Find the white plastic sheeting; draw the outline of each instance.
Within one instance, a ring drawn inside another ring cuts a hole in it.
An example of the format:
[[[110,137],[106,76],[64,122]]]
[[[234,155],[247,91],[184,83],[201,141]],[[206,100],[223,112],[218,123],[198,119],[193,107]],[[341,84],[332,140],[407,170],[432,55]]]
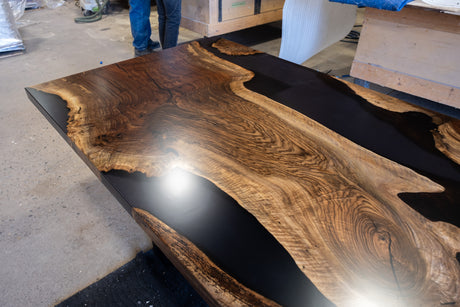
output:
[[[357,7],[353,5],[331,2],[327,0],[286,0],[283,9],[282,39],[281,42],[280,57],[286,60],[299,64],[305,61],[317,53],[343,38],[349,33],[355,23]]]
[[[16,51],[24,50],[23,42],[20,36],[16,26],[15,19],[13,12],[8,1],[1,0],[0,3],[0,56],[2,56],[1,52],[2,53]]]
[[[26,0],[8,0],[9,3],[15,20],[17,21],[19,19],[23,16],[26,5]]]

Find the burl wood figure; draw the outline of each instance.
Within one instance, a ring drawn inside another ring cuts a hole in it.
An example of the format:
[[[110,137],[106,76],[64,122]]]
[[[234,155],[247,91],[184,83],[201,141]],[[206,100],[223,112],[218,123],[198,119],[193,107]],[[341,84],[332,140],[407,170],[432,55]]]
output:
[[[460,229],[450,224],[430,221],[403,202],[397,195],[403,192],[441,192],[444,188],[430,179],[361,147],[296,111],[245,88],[242,83],[254,77],[252,72],[217,57],[194,42],[167,52],[163,52],[42,84],[37,89],[58,95],[67,101],[69,110],[68,135],[100,171],[119,170],[143,172],[149,176],[162,176],[177,167],[209,180],[232,197],[267,229],[291,255],[300,269],[326,297],[338,306],[357,306],[360,300],[383,306],[436,306],[447,304],[458,306],[460,302],[460,266],[455,256],[460,250]],[[437,132],[438,147],[459,162],[459,123],[449,123]],[[134,215],[155,233],[164,230],[162,236],[176,235],[147,212],[135,209]],[[248,304],[277,304],[255,296]],[[216,301],[223,304],[239,304],[234,297]],[[354,89],[364,97],[373,93]],[[375,102],[378,98],[366,97]]]

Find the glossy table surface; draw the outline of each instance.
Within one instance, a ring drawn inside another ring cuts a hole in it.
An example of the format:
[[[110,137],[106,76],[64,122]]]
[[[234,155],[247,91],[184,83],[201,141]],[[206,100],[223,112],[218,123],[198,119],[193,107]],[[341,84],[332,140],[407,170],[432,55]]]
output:
[[[218,187],[212,181],[185,170],[179,171],[179,177],[157,176],[148,177],[140,172],[128,172],[121,170],[99,171],[67,135],[68,108],[61,97],[32,88],[26,88],[31,100],[55,128],[69,143],[125,208],[131,213],[133,208],[145,210],[192,243],[222,270],[249,289],[268,299],[267,306],[273,302],[288,306],[332,306],[334,300],[323,293],[299,267],[291,255],[266,228],[231,196]],[[446,189],[440,193],[402,193],[398,196],[409,206],[428,220],[445,222],[460,227],[460,167],[436,148],[431,131],[438,128],[430,116],[422,112],[393,112],[369,103],[340,81],[325,75],[265,54],[238,56],[226,55],[211,46],[213,38],[199,41],[203,47],[216,56],[253,72],[255,77],[243,84],[248,90],[265,96],[300,113],[360,146],[429,178]],[[214,294],[192,278],[192,283],[211,304],[218,304],[219,300],[213,300]],[[177,179],[189,181],[190,187],[180,195],[165,187],[165,182],[172,180],[173,186],[186,185]],[[194,275],[185,268],[181,273]],[[176,264],[180,259],[170,259]]]

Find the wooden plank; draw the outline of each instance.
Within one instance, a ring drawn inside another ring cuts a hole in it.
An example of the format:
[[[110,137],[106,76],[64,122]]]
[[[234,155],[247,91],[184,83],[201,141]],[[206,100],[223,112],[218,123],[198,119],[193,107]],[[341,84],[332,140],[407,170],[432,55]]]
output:
[[[441,31],[441,27],[432,26],[428,27],[417,21],[411,24],[412,20],[403,15],[396,20],[392,18],[397,14],[379,13],[380,19],[374,18],[375,13],[366,14],[364,27],[362,31],[357,51],[354,60],[361,63],[369,63],[393,71],[401,72],[427,80],[439,83],[452,85],[460,88],[460,63],[459,58],[460,46],[460,16],[451,16],[456,18],[450,28],[459,30],[457,33]],[[438,19],[430,19],[431,15],[425,16],[424,10],[411,9],[412,13],[419,13],[434,24]],[[385,16],[392,16],[384,21]],[[436,13],[441,16],[445,14]],[[376,10],[369,10],[370,13]],[[399,20],[406,21],[403,23]]]
[[[222,21],[225,21],[248,16],[254,15],[254,4],[255,6],[254,0],[222,0]]]
[[[200,23],[210,23],[211,9],[211,3],[216,1],[200,0],[183,0],[181,10],[182,18],[193,20]]]
[[[434,82],[405,74],[400,72],[392,71],[376,66],[365,63],[354,61],[352,67],[350,75],[387,87],[421,97],[457,108],[460,108],[460,89],[456,87],[446,85]]]
[[[182,16],[180,26],[187,29],[195,32],[200,34],[204,36],[208,36],[209,31],[208,30],[209,24],[196,20],[195,20]]]
[[[284,3],[286,1],[282,0],[261,0],[261,7],[260,11],[261,13],[273,10],[276,10],[283,9]]]
[[[218,0],[208,0],[210,9],[209,11],[210,15],[209,20],[210,20],[209,24],[214,24],[219,22],[219,7]],[[207,0],[202,0],[205,1]]]
[[[408,6],[410,7],[404,7],[401,11],[397,12],[372,8],[365,8],[365,24],[370,19],[385,21],[397,24],[406,25],[415,27],[428,29],[457,34],[460,34],[460,16],[452,14],[442,13],[437,10],[433,10]]]
[[[351,71],[352,76],[449,105],[458,106],[458,92],[460,88],[460,63],[458,53],[460,49],[460,17],[417,8],[405,8],[400,12],[394,12],[372,9],[366,9],[364,24]]]
[[[209,25],[208,30],[207,36],[211,37],[214,36],[231,32],[272,22],[282,20],[282,10],[275,10],[251,16],[244,17]]]
[[[224,0],[222,3],[222,21],[218,21],[219,15],[219,8],[217,0],[183,0],[182,5],[182,13],[181,26],[188,29],[209,37],[227,33],[259,25],[271,22],[282,20],[282,10],[283,0],[272,0],[262,1],[262,5],[261,14],[254,15],[254,1],[245,0],[241,1],[237,0]]]
[[[203,35],[204,36],[210,37],[236,31],[255,26],[271,22],[278,21],[282,19],[282,9],[280,10],[270,11],[263,13],[221,22],[207,23],[182,16],[181,22],[181,26],[187,29],[194,31]]]
[[[406,167],[373,153],[298,112],[244,87],[243,83],[252,79],[254,73],[210,53],[195,43],[38,85],[36,89],[61,96],[69,108],[68,137],[101,172],[117,169],[132,172],[141,172],[164,180],[175,167],[212,182],[256,218],[291,255],[299,269],[314,282],[318,289],[337,305],[356,305],[361,297],[390,306],[402,305],[431,306],[457,303],[460,299],[460,267],[455,255],[460,247],[460,229],[452,224],[428,220],[401,200],[400,195],[410,193],[423,194],[434,193],[441,194],[446,188]],[[312,91],[324,104],[339,98],[338,105],[352,95],[344,85],[323,76],[320,85]],[[169,255],[176,258],[185,268],[189,259],[180,260],[189,247],[193,255],[197,252],[179,237],[165,228],[164,242],[173,252]],[[163,227],[146,214],[141,222],[148,228],[150,222]],[[457,179],[456,166],[448,161],[450,176]],[[217,286],[207,292],[213,297],[222,295]],[[437,124],[453,120],[439,115]],[[401,127],[401,116],[396,116],[397,127]],[[337,87],[347,94],[335,95]],[[358,99],[359,105],[367,104],[364,99]],[[372,108],[365,105],[367,117]],[[379,120],[390,116],[387,110]],[[218,285],[226,281],[215,277]],[[457,136],[457,125],[451,125]],[[193,275],[193,269],[183,270]],[[208,274],[220,274],[213,269]],[[333,82],[335,87],[323,85]],[[303,104],[309,102],[302,95]],[[292,71],[299,67],[290,65]]]

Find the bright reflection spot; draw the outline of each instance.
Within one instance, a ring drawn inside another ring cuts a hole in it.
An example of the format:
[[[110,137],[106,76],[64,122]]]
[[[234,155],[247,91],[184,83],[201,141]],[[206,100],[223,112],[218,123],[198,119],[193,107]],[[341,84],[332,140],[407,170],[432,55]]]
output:
[[[193,181],[194,176],[178,168],[174,168],[164,177],[163,184],[163,188],[167,194],[176,197],[181,197],[189,194],[192,189]]]
[[[354,299],[349,301],[347,305],[346,303],[346,307],[377,307],[382,305],[379,305],[366,298],[362,297],[357,297]]]

